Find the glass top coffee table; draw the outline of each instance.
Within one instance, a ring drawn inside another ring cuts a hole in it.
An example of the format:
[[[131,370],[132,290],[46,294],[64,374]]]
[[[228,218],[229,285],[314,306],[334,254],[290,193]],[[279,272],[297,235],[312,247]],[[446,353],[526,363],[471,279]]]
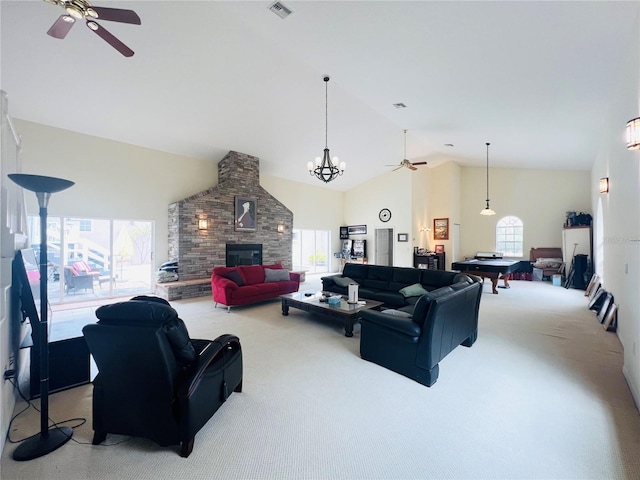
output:
[[[333,293],[326,293],[335,297],[340,297],[340,304],[332,305],[327,302],[321,302],[320,299],[323,295],[323,292],[295,292],[295,293],[280,295],[282,303],[282,315],[287,316],[289,312],[290,307],[331,317],[340,319],[344,321],[345,336],[349,337],[353,337],[353,327],[358,318],[358,314],[362,311],[379,307],[383,305],[383,302],[366,299],[360,299],[360,303],[354,304],[348,303],[341,295]]]

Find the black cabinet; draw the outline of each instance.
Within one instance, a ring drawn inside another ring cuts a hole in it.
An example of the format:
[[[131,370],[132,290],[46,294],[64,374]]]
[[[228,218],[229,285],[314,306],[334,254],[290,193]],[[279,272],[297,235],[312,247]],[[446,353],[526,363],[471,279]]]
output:
[[[421,268],[433,270],[445,270],[445,253],[433,253],[435,254],[423,255],[418,255],[414,254],[414,268]]]
[[[83,320],[52,321],[50,329],[49,344],[49,392],[52,393],[88,383],[91,379],[91,366],[90,354],[82,332],[82,327],[88,323],[92,323],[93,319]],[[31,345],[29,359],[30,363],[29,374],[30,399],[40,396],[40,353],[37,345]]]

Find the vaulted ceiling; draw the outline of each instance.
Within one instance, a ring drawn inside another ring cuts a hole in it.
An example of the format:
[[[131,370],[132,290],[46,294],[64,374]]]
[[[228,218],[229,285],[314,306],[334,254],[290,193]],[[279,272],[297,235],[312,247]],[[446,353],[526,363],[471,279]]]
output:
[[[187,156],[219,161],[230,149],[260,157],[262,172],[320,186],[306,171],[306,162],[321,154],[325,146],[325,75],[332,77],[328,84],[328,147],[347,164],[347,171],[327,187],[345,190],[391,170],[405,157],[403,129],[407,129],[406,158],[435,165],[453,159],[464,165],[485,166],[486,142],[490,142],[490,166],[578,169],[589,169],[597,153],[604,121],[620,122],[621,140],[625,121],[637,114],[638,105],[623,106],[616,87],[619,78],[638,70],[638,2],[470,1],[281,1],[294,12],[283,20],[269,9],[273,1],[93,1],[93,5],[136,10],[142,21],[140,26],[104,21],[99,23],[136,52],[127,59],[79,21],[63,41],[45,34],[64,10],[41,0],[1,1],[1,88],[8,93],[12,117]]]

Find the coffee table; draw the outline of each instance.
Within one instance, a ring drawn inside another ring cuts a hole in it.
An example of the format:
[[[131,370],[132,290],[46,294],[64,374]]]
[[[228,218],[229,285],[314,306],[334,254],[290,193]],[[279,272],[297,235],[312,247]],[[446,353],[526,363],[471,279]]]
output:
[[[358,314],[362,311],[379,307],[383,305],[383,302],[366,299],[359,299],[366,304],[349,304],[342,296],[340,304],[336,305],[331,305],[327,302],[320,302],[320,297],[324,294],[321,292],[316,292],[309,296],[304,295],[306,292],[295,292],[295,293],[280,295],[282,303],[282,315],[287,316],[289,312],[290,307],[331,317],[340,319],[344,321],[345,336],[349,337],[353,337],[353,327],[358,318]],[[334,296],[341,296],[337,294],[331,294]]]

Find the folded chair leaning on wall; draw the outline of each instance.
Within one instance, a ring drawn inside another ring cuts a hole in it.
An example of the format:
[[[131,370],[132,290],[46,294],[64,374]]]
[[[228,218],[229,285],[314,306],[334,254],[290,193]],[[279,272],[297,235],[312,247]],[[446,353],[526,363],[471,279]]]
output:
[[[128,301],[102,306],[96,312],[99,322],[83,327],[83,333],[99,372],[93,382],[93,445],[101,444],[109,433],[149,438],[162,446],[181,444],[180,455],[186,458],[192,452],[195,435],[213,415],[233,391],[240,392],[242,388],[242,354],[239,339],[233,335],[222,335],[214,340],[190,339],[186,327],[174,309],[164,299],[142,296]]]

